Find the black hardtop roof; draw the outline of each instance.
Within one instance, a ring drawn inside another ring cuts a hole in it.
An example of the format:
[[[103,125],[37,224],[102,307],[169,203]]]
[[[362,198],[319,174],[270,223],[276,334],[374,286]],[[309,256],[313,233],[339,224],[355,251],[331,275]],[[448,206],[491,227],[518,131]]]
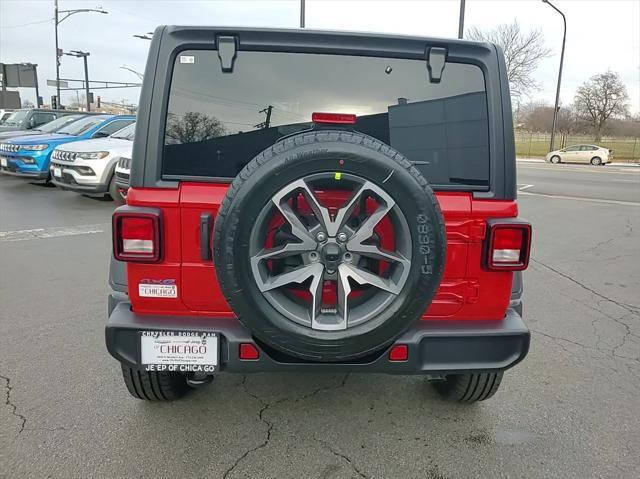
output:
[[[187,25],[159,25],[154,34],[163,31],[167,34],[196,34],[200,32],[213,32],[231,35],[257,34],[261,36],[271,37],[275,40],[280,40],[286,37],[293,39],[311,38],[338,41],[342,39],[365,40],[371,39],[386,40],[390,42],[418,42],[422,44],[426,43],[435,45],[440,44],[463,46],[469,46],[491,50],[495,49],[496,45],[486,42],[444,37],[435,37],[376,32],[357,31],[304,29],[270,28],[239,26],[209,26]]]

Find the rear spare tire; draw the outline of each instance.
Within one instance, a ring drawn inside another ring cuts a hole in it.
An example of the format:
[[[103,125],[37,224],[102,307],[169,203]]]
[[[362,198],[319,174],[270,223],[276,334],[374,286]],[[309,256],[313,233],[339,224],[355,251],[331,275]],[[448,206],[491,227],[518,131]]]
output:
[[[312,361],[342,361],[363,357],[387,347],[419,319],[431,302],[440,282],[445,260],[446,244],[443,218],[436,198],[428,183],[404,156],[384,143],[363,134],[345,131],[324,130],[304,132],[284,139],[255,157],[232,182],[216,218],[214,236],[214,260],[217,277],[223,293],[239,319],[258,340],[289,355]]]

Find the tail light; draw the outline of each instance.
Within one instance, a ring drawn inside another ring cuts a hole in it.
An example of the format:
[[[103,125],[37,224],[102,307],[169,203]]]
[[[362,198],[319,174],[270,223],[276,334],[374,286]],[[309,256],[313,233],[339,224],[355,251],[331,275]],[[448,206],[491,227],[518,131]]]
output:
[[[159,210],[124,206],[119,208],[114,212],[112,220],[113,238],[113,251],[115,259],[122,261],[135,262],[158,262],[161,258],[161,214]]]
[[[488,244],[485,263],[488,270],[496,270],[519,271],[527,268],[529,260],[531,241],[531,224],[524,222],[516,221],[506,222],[490,222],[488,233]]]
[[[260,356],[260,353],[258,349],[254,344],[250,343],[241,343],[239,346],[239,360],[258,360]]]
[[[313,112],[312,115],[312,122],[316,123],[327,124],[356,124],[356,114],[327,113]]]
[[[390,362],[403,362],[408,360],[408,345],[404,344],[395,344],[389,351],[388,357]]]

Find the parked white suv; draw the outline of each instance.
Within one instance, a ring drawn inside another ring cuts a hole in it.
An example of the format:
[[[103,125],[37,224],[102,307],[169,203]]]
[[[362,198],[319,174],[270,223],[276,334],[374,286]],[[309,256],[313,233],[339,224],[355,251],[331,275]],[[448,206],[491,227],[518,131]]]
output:
[[[123,154],[117,161],[115,169],[115,178],[116,188],[120,196],[117,200],[113,199],[123,204],[126,200],[127,192],[129,187],[132,152],[130,150],[127,154]]]
[[[589,163],[595,166],[611,163],[613,158],[613,151],[606,148],[593,145],[582,144],[569,146],[560,150],[552,151],[546,155],[546,161],[557,164],[562,162],[573,163]]]
[[[52,182],[60,188],[92,196],[103,196],[108,194],[115,200],[119,200],[119,194],[116,186],[114,169],[118,160],[123,155],[130,156],[133,143],[135,128],[135,122],[105,138],[92,139],[65,144],[58,147],[53,151],[50,167]]]

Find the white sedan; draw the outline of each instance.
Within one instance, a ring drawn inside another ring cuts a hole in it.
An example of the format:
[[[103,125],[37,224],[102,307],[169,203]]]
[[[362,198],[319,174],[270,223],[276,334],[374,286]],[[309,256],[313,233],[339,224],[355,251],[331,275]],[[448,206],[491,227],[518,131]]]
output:
[[[613,151],[606,148],[593,145],[582,144],[580,145],[573,145],[559,150],[553,151],[547,154],[545,160],[555,164],[563,162],[572,163],[589,163],[595,166],[611,163],[613,159]]]

